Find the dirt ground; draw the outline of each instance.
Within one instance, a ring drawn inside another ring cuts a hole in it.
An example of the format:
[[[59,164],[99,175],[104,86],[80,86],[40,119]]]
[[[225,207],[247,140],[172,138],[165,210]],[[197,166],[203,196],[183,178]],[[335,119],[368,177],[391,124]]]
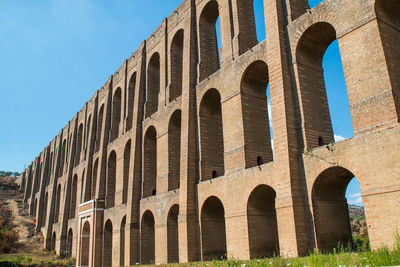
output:
[[[42,234],[39,232],[35,232],[35,219],[29,216],[28,205],[23,203],[23,193],[18,188],[18,186],[15,182],[15,178],[9,177],[4,178],[0,178],[0,205],[2,208],[0,216],[7,216],[3,220],[5,221],[8,228],[16,232],[18,236],[17,242],[14,248],[9,252],[13,254],[16,253],[32,254],[37,256],[46,258],[50,256],[54,257],[54,254],[48,252],[43,249],[44,240]]]

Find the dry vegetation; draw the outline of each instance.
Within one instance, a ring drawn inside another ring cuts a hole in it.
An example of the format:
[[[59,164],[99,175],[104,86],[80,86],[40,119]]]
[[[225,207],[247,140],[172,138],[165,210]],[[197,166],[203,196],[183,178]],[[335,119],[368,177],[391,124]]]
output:
[[[0,177],[0,266],[13,266],[9,264],[14,264],[18,266],[66,266],[68,262],[64,259],[60,259],[53,253],[43,250],[43,245],[44,241],[41,233],[35,231],[35,223],[34,218],[28,216],[28,209],[27,205],[23,203],[23,194],[19,192],[15,177]]]

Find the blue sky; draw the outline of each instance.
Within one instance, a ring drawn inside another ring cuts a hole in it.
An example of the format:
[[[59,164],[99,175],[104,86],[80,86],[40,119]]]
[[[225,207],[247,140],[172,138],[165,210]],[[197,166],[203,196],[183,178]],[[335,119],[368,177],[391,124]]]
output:
[[[0,170],[22,171],[60,131],[103,84],[113,72],[117,70],[123,63],[153,31],[179,4],[182,0],[148,0],[144,1],[134,0],[43,0],[39,1],[23,0],[1,0],[0,5],[0,76],[2,82],[0,86],[0,115],[1,130],[0,135]],[[329,48],[324,59],[324,66],[328,97],[335,135],[340,139],[353,136],[343,75],[336,41]],[[255,0],[257,30],[259,40],[265,39],[265,27],[263,21],[262,0]],[[350,183],[348,196],[358,194],[357,183]],[[310,0],[310,6],[312,7],[322,1]]]

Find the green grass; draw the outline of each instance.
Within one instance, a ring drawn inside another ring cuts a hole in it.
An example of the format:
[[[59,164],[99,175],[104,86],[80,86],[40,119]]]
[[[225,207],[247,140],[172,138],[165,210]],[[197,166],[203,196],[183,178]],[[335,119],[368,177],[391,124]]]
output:
[[[276,257],[265,259],[258,259],[246,261],[231,259],[223,261],[198,262],[179,264],[157,265],[160,266],[176,266],[183,267],[187,266],[196,267],[231,267],[235,266],[244,267],[267,267],[271,266],[276,267],[285,267],[289,266],[298,267],[306,266],[311,267],[323,267],[354,266],[367,266],[371,267],[380,266],[391,266],[400,265],[400,238],[398,238],[395,247],[392,251],[383,245],[381,248],[374,251],[370,251],[369,248],[361,247],[355,248],[359,251],[354,252],[354,247],[351,245],[345,248],[342,246],[333,252],[331,253],[320,253],[317,249],[305,257],[292,258]]]
[[[16,254],[6,254],[0,255],[0,265],[1,267],[1,263],[9,263],[13,264],[17,266],[49,266],[47,267],[54,266],[67,266],[67,259],[62,259],[55,256],[54,258],[45,257],[41,257],[36,255],[18,254],[20,253]],[[71,260],[70,266],[74,266],[75,261]]]

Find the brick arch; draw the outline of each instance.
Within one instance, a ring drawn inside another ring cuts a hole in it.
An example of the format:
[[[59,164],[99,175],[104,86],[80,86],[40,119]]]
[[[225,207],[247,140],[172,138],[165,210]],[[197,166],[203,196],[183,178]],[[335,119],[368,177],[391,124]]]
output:
[[[143,153],[143,194],[142,192],[143,197],[148,197],[156,194],[156,188],[157,166],[157,134],[156,130],[154,126],[150,126],[146,131],[145,136],[144,134]]]
[[[77,137],[76,144],[76,148],[74,164],[76,166],[80,163],[81,159],[81,154],[83,146],[83,123],[79,124]]]
[[[112,142],[116,139],[118,138],[119,132],[119,128],[121,119],[122,91],[120,87],[118,87],[114,93],[112,101],[112,106],[111,123],[110,142]]]
[[[105,224],[104,223],[103,240],[103,267],[111,267],[113,262],[113,225],[111,221],[112,220],[107,220]]]
[[[104,113],[104,104],[102,104],[98,112],[97,123],[96,137],[95,152],[98,152],[100,148],[101,139],[103,123]]]
[[[158,98],[160,90],[160,81],[161,83],[160,76],[160,57],[159,53],[155,52],[150,58],[147,68],[147,88],[146,107],[145,118],[149,117],[153,114],[158,110]]]
[[[345,168],[337,166],[333,166],[324,170],[318,175],[313,184],[311,194],[313,208],[315,231],[316,229],[316,239],[318,248],[322,251],[331,251],[336,248],[340,243],[344,245],[352,241],[352,234],[350,224],[348,207],[345,195],[348,185],[355,176],[351,171]]]
[[[201,180],[208,180],[225,174],[224,159],[223,123],[222,116],[221,95],[217,89],[209,89],[203,96],[200,105],[200,111],[199,111],[201,151]]]
[[[168,190],[174,190],[180,188],[180,177],[181,143],[181,115],[182,113],[180,109],[174,111],[170,118],[168,126]]]
[[[179,262],[179,244],[178,240],[179,240],[178,226],[179,206],[178,204],[174,204],[169,210],[167,218],[167,248],[168,262],[171,263],[175,262]]]
[[[204,261],[217,259],[226,258],[227,250],[226,235],[225,216],[225,212],[224,207],[220,199],[214,196],[211,196],[205,200],[202,206],[201,211],[201,225],[202,259]]]
[[[56,195],[56,203],[55,208],[54,223],[57,223],[59,220],[61,204],[61,184],[59,184],[57,188]]]
[[[249,196],[247,204],[247,216],[248,228],[249,242],[250,258],[259,258],[270,257],[274,255],[279,255],[279,242],[277,220],[275,205],[276,203],[276,193],[274,189],[268,185],[262,184],[253,189],[253,190]]]
[[[89,222],[90,221],[85,221],[83,225],[81,234],[80,251],[79,256],[80,254],[80,266],[87,266],[89,265],[90,245],[91,226]]]
[[[171,76],[171,82],[169,90],[169,100],[170,102],[182,95],[183,70],[183,62],[184,40],[184,29],[179,29],[175,34],[172,40],[171,45],[170,53],[171,57],[171,64],[170,68]]]
[[[219,17],[219,8],[218,1],[212,0],[205,5],[200,14],[199,21],[199,31],[200,53],[199,80],[202,81],[210,75],[220,69],[220,63],[218,47],[217,39],[216,24]]]
[[[400,114],[400,50],[397,48],[400,41],[400,2],[395,0],[376,0],[375,5],[375,12],[378,19],[377,20],[380,36],[383,47],[389,75],[390,79],[391,87],[396,103],[397,114]]]
[[[116,184],[117,168],[116,164],[117,156],[115,150],[111,151],[108,157],[107,164],[107,181],[106,186],[107,184],[106,191],[106,208],[110,208],[114,206],[115,204],[115,198]]]
[[[128,100],[127,98],[128,108],[126,122],[126,130],[128,131],[132,129],[133,116],[134,104],[134,100],[136,87],[137,81],[137,72],[135,71],[132,75],[129,80],[128,91]]]
[[[244,72],[240,82],[243,119],[243,123],[245,146],[245,154],[246,168],[247,168],[273,161],[273,152],[271,144],[270,125],[268,111],[267,89],[269,82],[268,64],[261,60],[256,60],[249,65]]]
[[[73,232],[72,228],[69,228],[67,236],[67,253],[70,255],[66,255],[71,257],[72,256],[73,240]]]
[[[125,266],[125,237],[126,219],[126,215],[122,218],[120,228],[120,266]]]
[[[141,260],[141,264],[148,264],[153,262],[154,264],[155,258],[155,222],[153,213],[149,210],[146,210],[142,216],[141,223],[141,239],[140,237],[141,245],[141,251],[140,256]]]
[[[75,218],[76,209],[77,201],[77,190],[78,178],[77,174],[75,174],[72,181],[72,185],[70,193],[70,206],[69,215],[69,219]],[[83,177],[82,178],[83,180]]]
[[[322,61],[326,51],[330,44],[337,39],[335,29],[330,23],[324,22],[317,22],[309,27],[302,35],[297,45],[296,52],[296,65],[298,85],[299,89],[300,109],[302,124],[302,129],[304,146],[309,149],[334,142],[334,137],[325,84],[324,73],[322,65]]]
[[[126,142],[124,150],[124,156],[123,175],[123,183],[122,200],[122,204],[123,204],[127,203],[128,197],[129,176],[130,167],[131,149],[131,139],[130,139]]]

